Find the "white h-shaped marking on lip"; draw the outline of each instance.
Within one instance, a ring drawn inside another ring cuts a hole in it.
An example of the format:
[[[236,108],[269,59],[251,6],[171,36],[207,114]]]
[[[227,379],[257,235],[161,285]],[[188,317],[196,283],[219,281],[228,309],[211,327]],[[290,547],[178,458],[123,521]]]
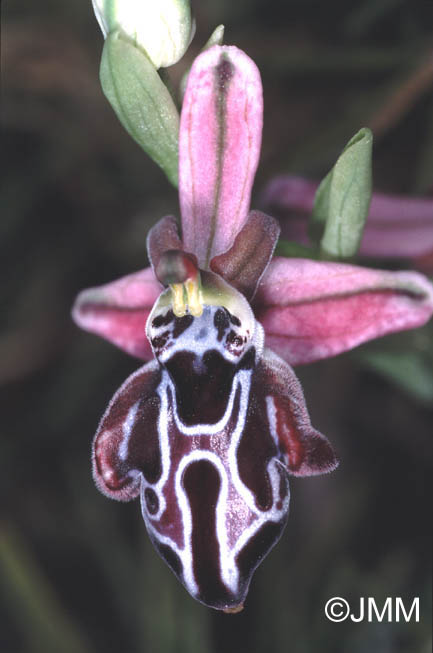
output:
[[[236,557],[245,545],[266,522],[281,522],[288,508],[290,493],[284,500],[279,511],[275,505],[275,498],[278,491],[279,477],[274,459],[270,461],[267,470],[270,476],[273,495],[273,506],[269,511],[263,512],[256,508],[254,494],[244,485],[239,476],[236,454],[239,442],[244,431],[248,406],[252,370],[239,370],[237,382],[241,388],[240,409],[228,452],[228,471],[214,452],[196,450],[184,456],[181,460],[175,476],[175,488],[183,523],[184,545],[181,549],[170,537],[163,535],[155,529],[151,521],[156,521],[163,511],[161,509],[149,520],[143,509],[143,514],[147,527],[158,541],[169,546],[179,557],[182,563],[184,582],[190,592],[197,595],[199,589],[194,576],[191,538],[192,534],[192,517],[188,499],[181,482],[183,472],[189,463],[205,459],[215,464],[221,479],[221,487],[216,508],[216,530],[219,546],[219,565],[222,582],[235,594],[239,589],[239,570],[236,564]],[[229,547],[226,521],[228,512],[228,490],[231,483],[245,503],[247,509],[255,515],[254,521],[243,531],[232,548]],[[170,464],[170,452],[168,434],[168,384],[166,379],[158,389],[161,399],[161,405],[159,429],[163,462],[163,478],[158,482],[161,499],[163,486],[168,478]],[[144,483],[142,489],[142,505],[144,509]],[[200,434],[204,432],[201,427]]]

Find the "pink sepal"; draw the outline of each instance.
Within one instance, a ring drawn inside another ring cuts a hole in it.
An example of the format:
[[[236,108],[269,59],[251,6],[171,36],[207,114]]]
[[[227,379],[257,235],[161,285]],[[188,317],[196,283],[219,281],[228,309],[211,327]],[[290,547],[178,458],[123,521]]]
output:
[[[310,362],[329,357],[350,349],[366,341],[392,332],[410,329],[423,325],[433,314],[433,287],[425,277],[415,272],[389,272],[336,263],[320,262],[303,259],[290,259],[275,257],[269,266],[259,286],[254,303],[256,317],[263,324],[266,334],[266,344],[288,362],[293,365]]]
[[[214,46],[197,57],[190,71],[182,109],[179,139],[179,189],[182,220],[182,235],[185,251],[196,254],[200,268],[207,269],[210,259],[228,250],[246,220],[249,208],[251,189],[260,154],[263,106],[260,74],[254,62],[234,46]]]
[[[361,255],[374,257],[393,258],[413,258],[424,255],[433,249],[433,198],[413,197],[387,194],[376,192],[372,197],[369,213],[359,251]],[[283,238],[297,241],[304,244],[308,244],[307,227],[307,217],[312,211],[318,183],[302,178],[288,175],[277,177],[268,184],[262,194],[260,204],[266,209],[279,215]]]
[[[128,275],[110,283],[97,287],[84,290],[77,297],[72,312],[72,316],[77,325],[83,329],[96,334],[106,339],[128,353],[143,360],[151,360],[153,356],[150,345],[145,334],[146,321],[155,301],[162,291],[162,287],[156,279],[151,268],[147,268],[138,272]]]

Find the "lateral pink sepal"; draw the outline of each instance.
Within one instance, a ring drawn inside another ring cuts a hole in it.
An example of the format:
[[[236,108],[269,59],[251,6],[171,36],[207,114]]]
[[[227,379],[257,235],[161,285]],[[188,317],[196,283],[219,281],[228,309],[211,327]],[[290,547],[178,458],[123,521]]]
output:
[[[110,283],[97,287],[84,290],[77,297],[72,312],[72,316],[77,325],[83,329],[96,334],[106,339],[131,355],[144,360],[150,360],[153,356],[150,345],[145,334],[146,321],[151,310],[162,289],[151,268],[147,268],[138,272],[128,275]]]
[[[366,341],[393,332],[422,326],[433,314],[433,286],[424,276],[415,272],[389,272],[336,263],[320,262],[303,259],[289,259],[276,257],[269,266],[259,286],[254,303],[256,316],[265,328],[267,346],[274,350],[288,362],[293,365],[310,362],[329,357],[350,349]]]
[[[181,116],[179,140],[179,189],[182,220],[182,235],[185,251],[196,254],[200,268],[208,268],[211,258],[224,252],[230,247],[246,220],[249,207],[251,190],[260,154],[263,106],[261,81],[259,72],[254,62],[234,46],[215,46],[198,56],[190,70]]]

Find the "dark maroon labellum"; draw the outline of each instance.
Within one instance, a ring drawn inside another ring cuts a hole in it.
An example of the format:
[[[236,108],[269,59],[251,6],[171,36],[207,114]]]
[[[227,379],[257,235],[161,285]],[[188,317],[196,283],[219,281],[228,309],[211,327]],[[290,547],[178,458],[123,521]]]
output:
[[[94,446],[94,475],[99,488],[110,496],[124,500],[140,495],[143,515],[151,539],[160,554],[192,595],[210,607],[236,612],[244,602],[254,570],[279,538],[287,519],[289,503],[288,473],[301,475],[324,472],[336,463],[328,441],[310,426],[300,387],[291,369],[277,357],[262,351],[263,336],[261,328],[244,314],[240,317],[221,306],[204,306],[202,315],[176,317],[170,307],[163,305],[149,317],[148,332],[158,362],[148,364],[129,379],[113,399],[96,435]]]

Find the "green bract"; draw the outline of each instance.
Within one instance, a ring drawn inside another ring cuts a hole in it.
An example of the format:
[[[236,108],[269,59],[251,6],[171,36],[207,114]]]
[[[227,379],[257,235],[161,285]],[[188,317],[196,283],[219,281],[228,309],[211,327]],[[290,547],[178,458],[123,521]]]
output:
[[[187,48],[191,39],[192,27],[190,4],[188,0],[92,0],[95,13],[105,37],[111,33],[119,29],[135,43],[145,50],[149,58],[156,68],[165,67],[172,65],[181,59]]]
[[[164,171],[171,182],[177,187],[178,171],[178,145],[179,117],[177,109],[169,92],[161,80],[154,66],[142,51],[136,47],[118,31],[108,36],[105,42],[101,61],[100,76],[103,91],[126,130]]]
[[[224,25],[220,24],[215,29],[212,33],[202,50],[203,51],[210,48],[215,45],[223,45],[224,33],[225,29]]]
[[[313,239],[320,242],[321,249],[325,257],[342,258],[348,258],[356,254],[362,237],[365,221],[368,214],[372,190],[372,152],[373,136],[371,131],[367,128],[363,128],[349,141],[332,169],[321,183],[316,193],[313,211],[311,218],[310,229]]]

